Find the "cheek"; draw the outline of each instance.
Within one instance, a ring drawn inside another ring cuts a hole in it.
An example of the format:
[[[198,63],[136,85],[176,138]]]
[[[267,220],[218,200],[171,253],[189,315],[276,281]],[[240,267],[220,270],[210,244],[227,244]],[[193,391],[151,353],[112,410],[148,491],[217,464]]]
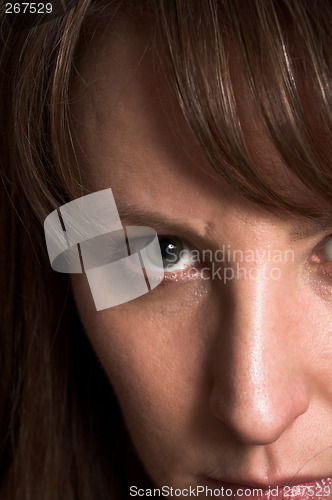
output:
[[[300,298],[294,301],[294,306],[292,312],[292,323],[291,321],[289,332],[294,339],[294,346],[293,353],[294,359],[300,359],[302,373],[306,378],[309,387],[318,393],[325,406],[332,410],[332,301],[329,297],[327,300],[325,290],[311,286],[306,288],[305,293],[301,293]]]
[[[163,284],[148,294],[128,303],[98,312],[94,310],[89,290],[81,277],[74,277],[73,287],[81,318],[88,336],[106,372],[116,394],[127,426],[137,450],[150,475],[159,482],[166,481],[168,476],[174,469],[174,462],[182,442],[184,447],[189,438],[188,423],[196,413],[202,401],[202,392],[207,392],[206,351],[204,347],[207,334],[207,322],[210,315],[207,284],[199,282]]]
[[[232,318],[236,310],[227,302],[226,291],[222,297],[206,282],[200,280],[183,283],[164,283],[148,294],[128,303],[102,311],[96,312],[86,280],[81,276],[72,276],[75,297],[84,327],[116,393],[123,415],[133,442],[144,465],[156,484],[190,484],[190,466],[193,471],[199,455],[196,451],[209,442],[212,450],[215,442],[226,444],[227,440],[221,428],[211,421],[209,402],[214,379],[210,359],[221,354],[218,350],[220,336],[224,334],[223,343],[230,342],[237,333],[225,328],[228,319]],[[278,343],[291,366],[296,361],[300,378],[304,380],[309,392],[315,395],[316,402],[312,401],[313,412],[323,408],[330,410],[332,406],[332,350],[331,303],[321,298],[311,289],[290,296],[287,305],[281,301],[286,309],[280,317],[285,319],[286,323],[280,325],[280,335],[284,335],[284,340]],[[273,306],[265,308],[265,314],[273,313],[275,307],[280,308],[275,298]],[[306,415],[303,426],[311,425]],[[267,350],[274,347],[269,344],[263,347]],[[280,298],[287,292],[281,289]]]
[[[307,306],[310,307],[310,313],[306,315],[306,321],[303,328],[304,333],[301,345],[301,349],[306,353],[307,359],[310,364],[312,380],[320,380],[320,388],[324,389],[325,395],[330,403],[330,407],[332,407],[332,304],[316,297],[316,301]]]

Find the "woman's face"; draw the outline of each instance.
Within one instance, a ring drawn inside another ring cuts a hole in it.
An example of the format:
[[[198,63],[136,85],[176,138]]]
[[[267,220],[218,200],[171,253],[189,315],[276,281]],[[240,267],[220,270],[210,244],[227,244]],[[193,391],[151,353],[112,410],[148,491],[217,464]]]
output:
[[[93,192],[111,187],[124,226],[137,224],[155,228],[159,235],[166,263],[172,264],[161,285],[138,299],[97,313],[85,276],[73,276],[74,293],[85,329],[117,395],[128,429],[142,462],[156,485],[178,488],[200,485],[219,487],[225,482],[267,488],[271,485],[297,484],[332,475],[332,243],[326,237],[332,230],[309,222],[304,217],[276,216],[245,201],[212,171],[188,132],[174,98],[140,28],[121,28],[122,33],[91,42],[79,68],[83,78],[76,88],[73,106],[76,139],[85,183]],[[260,171],[295,200],[310,199],[310,195],[290,176],[270,144],[256,116],[245,88],[238,80],[239,104],[246,138]],[[182,249],[195,251],[177,261],[173,254]]]

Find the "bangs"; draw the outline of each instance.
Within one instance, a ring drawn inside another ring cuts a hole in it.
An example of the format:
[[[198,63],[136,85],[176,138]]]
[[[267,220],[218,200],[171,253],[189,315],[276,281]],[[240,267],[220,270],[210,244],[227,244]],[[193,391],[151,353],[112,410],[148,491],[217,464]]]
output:
[[[234,188],[248,199],[269,209],[300,213],[309,217],[318,217],[322,215],[321,202],[332,202],[332,114],[331,77],[332,5],[327,1],[310,2],[305,0],[257,0],[207,1],[159,0],[151,2],[151,8],[156,10],[155,16],[166,59],[167,72],[175,89],[186,120],[204,155],[216,172]],[[248,147],[240,118],[234,80],[231,70],[234,51],[255,109],[268,137],[287,169],[315,195],[317,206],[309,203],[296,203],[273,187],[257,167]]]
[[[32,208],[38,220],[42,222],[48,213],[68,201],[85,194],[75,150],[70,117],[70,88],[77,75],[76,59],[82,45],[95,36],[99,28],[112,28],[117,16],[133,14],[135,20],[156,28],[156,51],[160,48],[166,74],[175,90],[186,121],[203,154],[217,173],[244,197],[270,210],[288,211],[314,217],[326,216],[326,205],[332,208],[332,4],[329,0],[176,0],[81,0],[66,15],[27,32],[8,33],[4,39],[2,62],[4,78],[0,82],[3,99],[0,106],[2,115],[10,117],[1,126],[1,170],[8,179],[15,178],[31,211],[31,199],[35,200]],[[239,97],[236,91],[237,67],[264,131],[289,174],[303,184],[316,202],[296,203],[271,181],[278,180],[279,172],[265,173],[260,170],[251,152],[239,111]],[[9,88],[6,81],[16,81],[15,88]]]

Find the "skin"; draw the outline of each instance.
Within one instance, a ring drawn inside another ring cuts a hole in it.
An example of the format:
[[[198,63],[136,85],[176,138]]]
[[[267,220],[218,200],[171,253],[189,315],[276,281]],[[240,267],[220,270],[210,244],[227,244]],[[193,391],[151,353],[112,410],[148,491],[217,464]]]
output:
[[[276,216],[246,201],[214,174],[187,130],[175,100],[140,28],[123,26],[116,34],[106,34],[90,43],[81,59],[79,68],[84,80],[76,84],[72,108],[77,148],[84,182],[93,192],[111,187],[124,225],[140,224],[156,228],[159,234],[173,235],[197,250],[222,248],[223,244],[245,252],[249,249],[293,250],[295,258],[276,263],[263,256],[240,264],[245,271],[225,285],[220,279],[190,279],[190,273],[174,273],[153,291],[131,302],[96,312],[85,276],[73,275],[72,283],[77,304],[85,329],[117,395],[128,429],[140,457],[155,484],[182,488],[206,483],[206,476],[228,482],[269,486],[332,476],[332,321],[332,265],[326,257],[325,247],[317,251],[317,245],[331,232],[330,228],[297,240],[299,229],[308,230],[309,224],[305,217]],[[240,80],[236,85],[245,97],[239,103],[246,137],[259,169],[267,175],[277,170],[279,187],[298,200],[311,196],[286,170],[267,138]],[[128,204],[151,212],[153,217],[128,215]],[[272,279],[270,273],[276,266],[280,271],[280,279]],[[259,279],[247,279],[246,275],[252,269]],[[168,224],[159,221],[164,217],[169,220]],[[236,267],[236,261],[227,264]]]

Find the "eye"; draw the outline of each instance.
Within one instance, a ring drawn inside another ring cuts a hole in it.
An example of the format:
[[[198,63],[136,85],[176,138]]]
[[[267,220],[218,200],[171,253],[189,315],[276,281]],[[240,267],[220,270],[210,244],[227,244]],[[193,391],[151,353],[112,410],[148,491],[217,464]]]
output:
[[[159,239],[160,246],[163,262],[164,269],[166,272],[170,271],[174,272],[174,271],[187,268],[196,264],[199,260],[197,253],[195,254],[194,250],[189,248],[183,241],[175,237],[171,236],[160,236]]]
[[[320,264],[328,263],[332,263],[332,234],[325,237],[322,242],[320,242],[318,246],[315,249],[310,261]]]
[[[310,262],[315,265],[316,271],[320,277],[327,279],[330,285],[332,278],[332,234],[325,237],[316,247],[310,258]]]
[[[326,261],[331,262],[332,262],[332,235],[329,235],[327,240],[324,246],[324,250],[323,248],[325,259],[326,257]]]
[[[196,265],[199,261],[199,254],[197,250],[192,249],[182,240],[174,236],[164,235],[160,235],[158,236],[162,258],[164,272],[168,272],[172,273],[190,268]],[[148,257],[152,265],[158,265],[156,256],[152,252],[148,252]]]

